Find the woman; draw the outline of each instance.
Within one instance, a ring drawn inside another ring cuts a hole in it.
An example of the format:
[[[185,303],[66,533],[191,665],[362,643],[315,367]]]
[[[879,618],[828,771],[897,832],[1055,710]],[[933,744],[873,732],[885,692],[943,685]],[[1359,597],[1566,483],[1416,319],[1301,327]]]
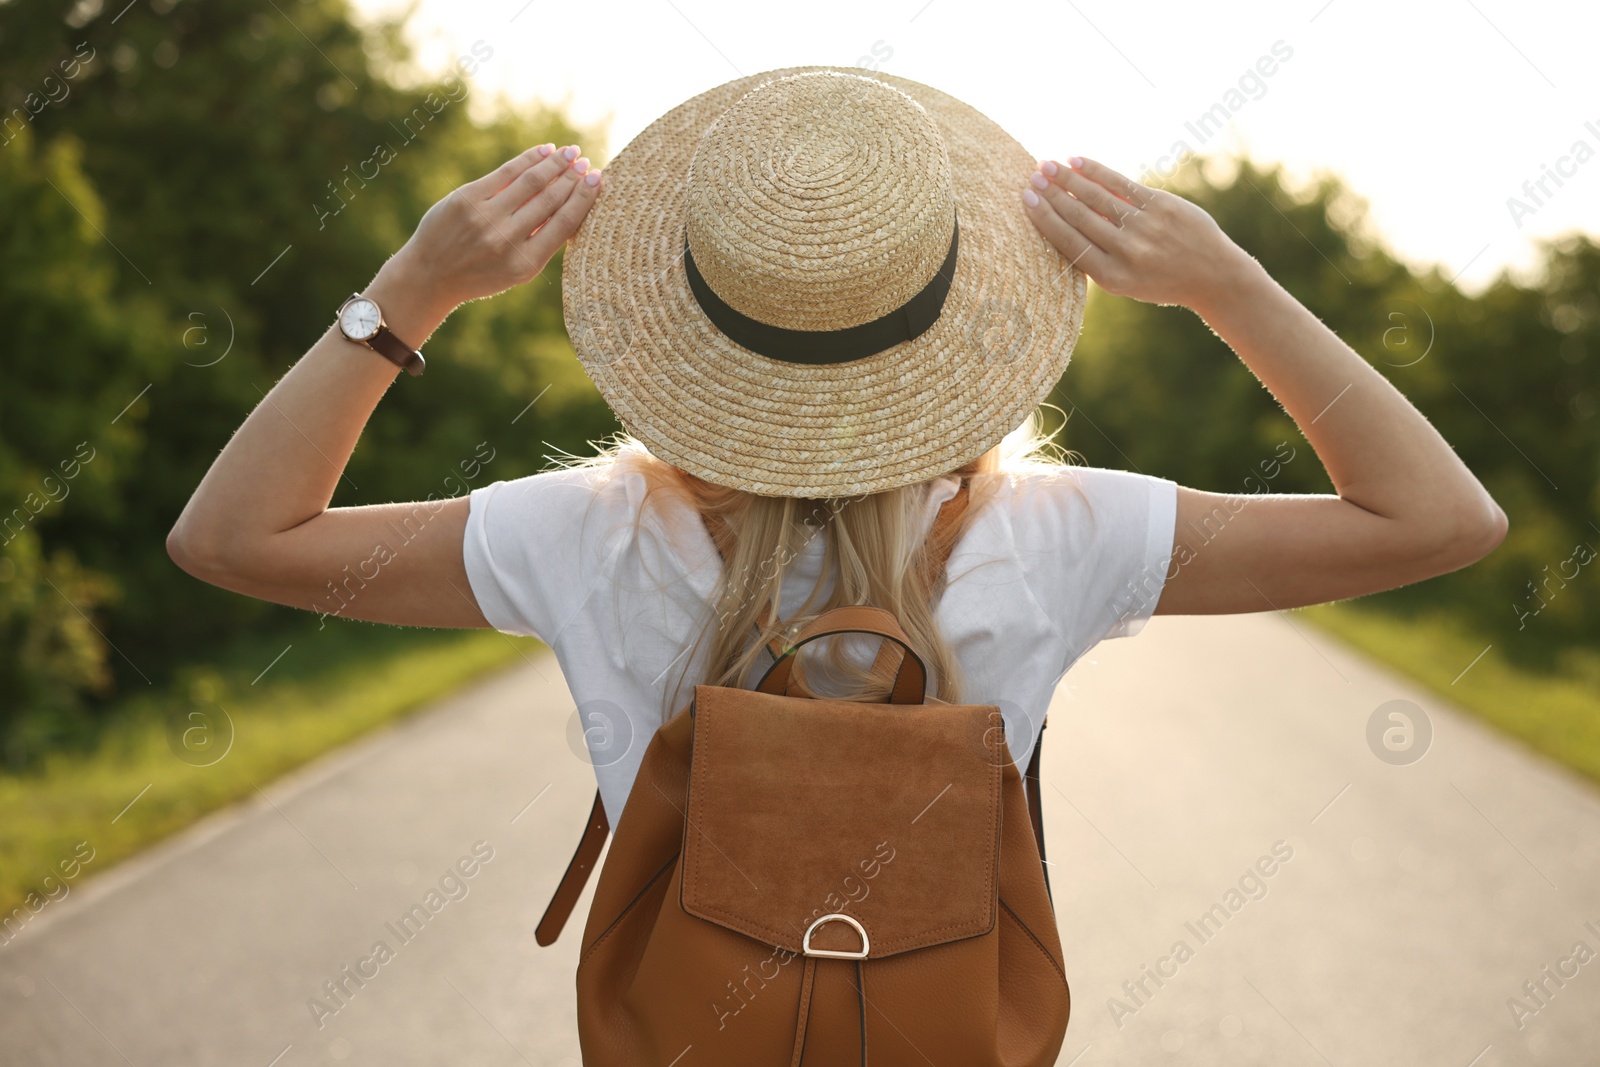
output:
[[[246,595],[345,617],[410,626],[486,627],[539,636],[554,647],[584,721],[605,805],[615,822],[649,738],[696,682],[749,686],[770,659],[768,640],[836,604],[873,604],[895,613],[932,670],[931,693],[1002,707],[1015,760],[1028,761],[1051,692],[1070,665],[1099,639],[1133,633],[1150,614],[1256,613],[1361,596],[1460,569],[1490,553],[1507,532],[1504,513],[1420,412],[1189,202],[1131,180],[1093,159],[1036,162],[986,117],[934,89],[891,76],[807,66],[738,79],[682,104],[629,143],[603,178],[573,146],[532,148],[433,205],[410,238],[250,415],[217,458],[167,538],[172,559],[197,578]],[[368,415],[402,368],[421,372],[420,347],[456,306],[531,282],[569,240],[562,281],[568,328],[583,365],[630,432],[595,458],[439,502],[327,507]],[[1031,416],[1065,369],[1081,321],[1085,274],[1110,293],[1194,310],[1228,343],[1295,420],[1329,473],[1338,494],[1230,496],[1120,471],[1065,467],[1046,459]],[[882,695],[885,685],[853,646],[840,645],[818,670],[832,696]],[[955,529],[945,585],[919,551],[938,509],[966,488],[969,502]]]

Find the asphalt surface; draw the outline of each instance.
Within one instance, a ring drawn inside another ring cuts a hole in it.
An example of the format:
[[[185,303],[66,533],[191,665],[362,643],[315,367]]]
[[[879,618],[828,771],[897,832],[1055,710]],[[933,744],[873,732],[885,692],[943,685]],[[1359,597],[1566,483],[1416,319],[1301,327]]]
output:
[[[1055,698],[1043,756],[1048,855],[1075,1009],[1060,1064],[1579,1066],[1600,1063],[1600,791],[1286,615],[1223,618],[1154,618],[1139,637],[1103,643],[1069,673]],[[568,743],[572,703],[548,652],[283,779],[138,858],[85,880],[0,949],[0,1064],[300,1067],[312,1064],[578,1065],[572,979],[587,893],[557,946],[539,949],[532,933],[592,800],[592,771]],[[1425,756],[1408,764],[1424,732],[1369,743],[1368,722],[1378,707],[1399,699],[1432,726]],[[433,890],[445,902],[401,938],[390,928]],[[373,975],[336,1002],[324,990],[348,968]]]

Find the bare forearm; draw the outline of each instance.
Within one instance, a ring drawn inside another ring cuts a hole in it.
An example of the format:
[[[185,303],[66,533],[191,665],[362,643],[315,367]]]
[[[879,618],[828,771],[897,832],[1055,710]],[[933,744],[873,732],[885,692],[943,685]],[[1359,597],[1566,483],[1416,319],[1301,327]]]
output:
[[[1296,607],[1387,590],[1465,567],[1490,553],[1508,529],[1504,513],[1431,425],[1389,382],[1271,278],[1203,209],[1180,196],[1143,185],[1090,158],[1072,157],[1069,166],[1042,160],[1023,193],[1023,208],[1045,239],[1108,292],[1155,304],[1192,308],[1237,354],[1297,423],[1333,480],[1338,494],[1265,494],[1249,508],[1236,507],[1232,496],[1179,486],[1172,567],[1161,589],[1157,613],[1214,614]]]
[[[488,627],[468,580],[463,545],[471,501],[465,494],[444,500],[328,507],[363,427],[400,368],[331,326],[263,398],[213,463],[166,540],[169,553],[180,567],[204,581],[253,597],[342,617],[413,626]],[[411,237],[362,292],[377,304],[394,335],[419,350],[451,310],[468,301],[487,298],[533,280],[574,234],[601,190],[600,176],[571,144],[562,150],[549,143],[528,148],[492,171],[451,191],[428,210]]]
[[[1447,536],[1503,526],[1504,516],[1484,488],[1437,431],[1391,383],[1273,279],[1258,262],[1240,250],[1236,268],[1216,297],[1194,309],[1238,355],[1296,422],[1319,457],[1341,497],[1376,515],[1405,522],[1417,531]]]
[[[248,552],[249,543],[290,529],[325,511],[366,423],[400,368],[364,346],[346,339],[332,324],[262,399],[218,455],[172,530],[174,541],[206,555]],[[430,297],[423,282],[398,257],[389,261],[362,292],[377,301],[394,333],[419,350],[451,309]]]

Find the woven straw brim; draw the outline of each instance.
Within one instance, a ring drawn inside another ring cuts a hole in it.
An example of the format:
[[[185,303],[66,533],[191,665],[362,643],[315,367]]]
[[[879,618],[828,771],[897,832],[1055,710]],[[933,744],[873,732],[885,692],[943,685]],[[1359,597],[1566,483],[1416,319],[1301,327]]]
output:
[[[1064,371],[1078,336],[1086,294],[1086,277],[1045,240],[1022,210],[1021,195],[1035,158],[993,121],[951,96],[908,79],[848,67],[804,66],[753,74],[702,93],[658,118],[619,152],[605,169],[605,188],[566,250],[562,277],[564,320],[580,362],[624,427],[659,457],[713,483],[770,496],[830,498],[887,490],[947,473],[993,447],[1045,399]],[[960,230],[957,267],[939,319],[922,335],[865,358],[838,364],[796,364],[759,355],[730,340],[709,320],[690,290],[681,258],[685,236],[686,175],[701,134],[731,105],[763,82],[788,75],[829,70],[874,77],[908,94],[925,108],[945,139]]]

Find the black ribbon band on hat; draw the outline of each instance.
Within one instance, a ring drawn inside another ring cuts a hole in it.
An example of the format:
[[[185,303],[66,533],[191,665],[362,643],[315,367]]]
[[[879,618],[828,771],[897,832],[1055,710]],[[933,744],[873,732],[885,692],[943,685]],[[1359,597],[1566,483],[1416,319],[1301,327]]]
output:
[[[822,331],[798,330],[765,324],[747,316],[722,301],[706,282],[694,264],[685,238],[683,261],[691,291],[708,318],[729,338],[746,348],[773,359],[802,364],[834,364],[865,358],[923,334],[938,319],[950,287],[957,259],[959,224],[956,220],[946,258],[927,285],[905,303],[877,319],[843,329]]]

